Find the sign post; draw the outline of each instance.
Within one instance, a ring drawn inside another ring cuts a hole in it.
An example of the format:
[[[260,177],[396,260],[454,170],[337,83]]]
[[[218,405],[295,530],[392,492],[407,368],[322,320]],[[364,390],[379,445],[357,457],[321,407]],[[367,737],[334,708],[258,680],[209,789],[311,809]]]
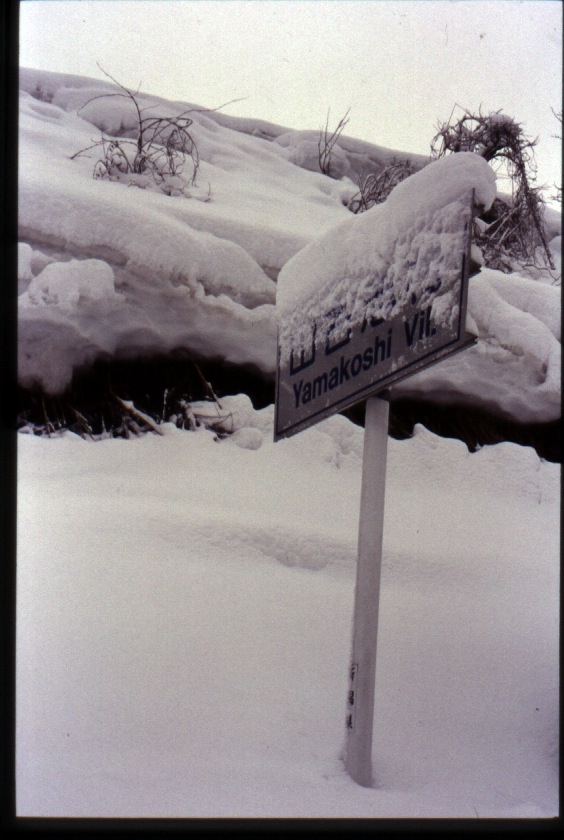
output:
[[[302,431],[337,412],[366,400],[366,411],[352,646],[346,716],[346,767],[351,777],[361,786],[372,787],[372,747],[378,619],[381,569],[390,386],[474,344],[475,338],[465,332],[474,196],[473,189],[464,200],[441,209],[428,241],[416,225],[413,232],[411,257],[405,262],[406,237],[397,245],[398,265],[404,266],[405,276],[396,274],[396,263],[385,264],[351,285],[356,269],[354,252],[347,263],[348,251],[344,246],[343,285],[325,291],[308,311],[304,325],[300,306],[285,312],[279,323],[279,334],[274,437],[276,441]],[[431,261],[429,246],[443,243]],[[422,269],[416,271],[420,252]],[[360,287],[364,291],[358,305]]]
[[[362,478],[352,646],[346,724],[347,733],[346,754],[346,768],[353,779],[361,785],[369,788],[372,784],[372,741],[379,597],[381,570],[389,405],[387,392],[368,398],[366,407]]]

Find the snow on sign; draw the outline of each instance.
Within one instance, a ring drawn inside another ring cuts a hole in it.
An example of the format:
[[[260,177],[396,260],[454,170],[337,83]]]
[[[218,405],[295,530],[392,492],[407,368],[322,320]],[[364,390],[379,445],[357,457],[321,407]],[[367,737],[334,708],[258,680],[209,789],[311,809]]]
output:
[[[359,225],[353,230],[348,221],[296,255],[283,270],[279,278],[279,338],[276,401],[275,441],[292,435],[475,342],[465,329],[473,204],[473,189],[467,191],[439,207],[415,201],[415,206],[400,207],[399,212],[387,202],[363,215],[375,214],[371,225]],[[320,275],[320,267],[312,264],[317,256],[328,269],[327,282]],[[292,290],[297,293],[297,304],[292,309],[288,301]],[[313,272],[317,277],[311,283],[303,272]],[[371,242],[362,242],[362,235],[375,234]],[[364,217],[356,217],[351,222],[362,222]],[[302,271],[303,284],[298,283]]]

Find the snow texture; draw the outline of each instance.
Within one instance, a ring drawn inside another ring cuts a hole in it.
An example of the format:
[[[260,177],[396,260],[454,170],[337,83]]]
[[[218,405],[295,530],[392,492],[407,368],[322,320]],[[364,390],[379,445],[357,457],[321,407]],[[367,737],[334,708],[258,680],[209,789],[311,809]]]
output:
[[[443,360],[440,365],[429,368],[402,383],[401,390],[405,396],[427,396],[438,403],[453,402],[478,405],[496,414],[525,423],[559,419],[561,412],[561,388],[560,289],[524,277],[508,275],[483,267],[479,274],[471,278],[469,288],[468,311],[478,338],[477,344],[454,357]],[[500,374],[495,382],[490,379],[496,368]]]
[[[291,318],[314,287],[330,296],[337,293],[332,281],[344,283],[358,304],[377,265],[394,255],[390,276],[405,279],[406,260],[417,243],[407,239],[410,221],[428,216],[430,230],[412,230],[431,271],[436,254],[445,254],[464,190],[475,187],[478,202],[486,206],[493,196],[493,173],[477,155],[460,154],[426,165],[426,159],[405,155],[418,172],[399,185],[385,203],[356,218],[347,209],[359,172],[378,171],[398,156],[390,150],[341,136],[334,152],[344,171],[340,181],[315,172],[314,133],[293,131],[258,120],[245,120],[199,107],[138,94],[140,103],[152,116],[189,113],[201,163],[195,186],[188,175],[172,180],[168,194],[142,176],[112,181],[92,178],[99,147],[70,159],[106,135],[131,138],[135,123],[130,100],[102,95],[117,92],[111,82],[25,69],[21,71],[19,206],[19,378],[22,385],[60,394],[69,386],[74,372],[101,358],[142,356],[182,349],[239,364],[252,364],[269,376],[275,375],[278,318]],[[479,336],[476,346],[395,386],[393,396],[416,395],[440,402],[466,402],[525,423],[552,420],[560,415],[560,289],[544,276],[506,275],[483,269],[470,283],[468,329]],[[560,213],[547,212],[547,229],[559,266]],[[339,275],[344,264],[351,274]]]
[[[244,394],[221,400],[235,433],[218,444],[212,431],[185,432],[165,423],[162,436],[88,442],[68,433],[49,439],[20,434],[18,486],[17,710],[17,806],[20,816],[209,817],[550,817],[558,814],[559,564],[559,465],[541,461],[532,449],[505,442],[470,455],[462,442],[438,437],[419,426],[409,441],[389,440],[373,742],[374,788],[362,788],[349,779],[342,761],[353,602],[363,431],[339,414],[290,439],[272,443],[273,407],[255,412]]]
[[[483,159],[471,153],[462,153],[433,162],[398,185],[385,202],[358,216],[354,216],[313,242],[287,263],[279,277],[276,297],[279,321],[279,340],[281,364],[289,359],[292,348],[309,346],[314,323],[323,335],[335,324],[335,334],[345,325],[353,327],[367,317],[391,319],[415,298],[422,309],[432,300],[434,321],[440,324],[447,315],[457,318],[455,283],[460,276],[462,253],[460,243],[465,221],[469,219],[473,190],[476,204],[486,209],[490,207],[495,197],[495,174]],[[436,281],[440,272],[440,290],[437,294]]]

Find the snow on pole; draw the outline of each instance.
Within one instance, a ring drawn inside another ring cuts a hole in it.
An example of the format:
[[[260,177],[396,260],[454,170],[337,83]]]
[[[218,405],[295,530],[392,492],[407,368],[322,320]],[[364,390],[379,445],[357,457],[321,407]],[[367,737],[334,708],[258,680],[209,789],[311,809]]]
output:
[[[372,745],[378,617],[382,554],[388,426],[389,392],[385,391],[368,399],[366,405],[361,495],[351,663],[347,701],[346,729],[347,733],[346,754],[346,768],[351,777],[359,784],[366,787],[372,786]]]

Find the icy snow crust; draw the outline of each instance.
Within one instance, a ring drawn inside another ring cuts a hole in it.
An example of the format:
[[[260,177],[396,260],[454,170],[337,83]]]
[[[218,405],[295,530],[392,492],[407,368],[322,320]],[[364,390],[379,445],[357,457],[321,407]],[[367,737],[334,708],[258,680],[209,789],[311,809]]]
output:
[[[363,430],[338,415],[277,445],[272,442],[273,407],[256,413],[246,396],[223,399],[233,435],[218,444],[210,431],[182,432],[167,424],[162,435],[90,443],[69,434],[49,439],[20,434],[18,464],[17,803],[20,816],[210,817],[550,817],[558,814],[559,566],[559,465],[541,461],[532,449],[508,443],[485,447],[471,456],[462,442],[437,437],[419,426],[409,441],[389,440],[382,580],[380,602],[373,758],[375,789],[361,788],[348,777],[342,761],[359,507]]]
[[[23,386],[41,385],[49,393],[61,393],[70,383],[74,372],[99,358],[130,357],[183,349],[236,363],[248,363],[273,376],[276,368],[277,320],[275,301],[286,318],[305,301],[313,307],[312,287],[331,297],[330,281],[342,265],[342,243],[351,241],[346,257],[353,305],[362,299],[367,261],[389,259],[397,245],[399,263],[391,272],[403,277],[413,244],[393,238],[417,216],[427,213],[436,235],[417,229],[423,258],[431,269],[436,255],[448,247],[451,223],[467,186],[477,188],[477,200],[485,204],[492,198],[493,175],[477,156],[459,155],[429,165],[398,186],[385,204],[354,218],[344,205],[356,191],[357,173],[378,170],[393,158],[393,151],[343,137],[335,156],[344,166],[341,181],[316,173],[312,133],[295,132],[257,120],[244,120],[141,94],[138,99],[150,114],[179,114],[189,110],[202,164],[194,186],[188,177],[173,182],[168,196],[148,180],[97,181],[91,176],[100,151],[92,150],[72,161],[71,156],[100,139],[100,130],[123,137],[132,136],[135,112],[126,98],[98,98],[117,89],[107,81],[22,69],[19,146],[19,379]],[[560,288],[542,276],[502,275],[484,268],[470,283],[468,328],[479,336],[476,346],[395,386],[392,396],[417,395],[436,400],[466,402],[525,423],[550,420],[560,417]],[[547,219],[552,251],[559,251],[561,215],[551,212]],[[412,157],[416,169],[427,161]],[[275,281],[283,267],[278,292]]]

